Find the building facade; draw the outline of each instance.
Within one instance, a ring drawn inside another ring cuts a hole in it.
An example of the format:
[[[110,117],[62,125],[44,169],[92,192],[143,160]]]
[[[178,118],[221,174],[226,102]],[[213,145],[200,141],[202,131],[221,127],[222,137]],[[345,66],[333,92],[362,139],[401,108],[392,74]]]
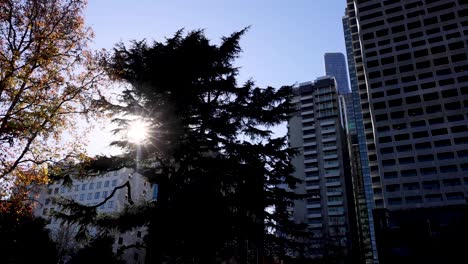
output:
[[[461,0],[347,0],[347,24],[345,30],[349,52],[348,59],[354,64],[355,72],[350,72],[356,83],[367,152],[370,178],[364,175],[364,187],[369,208],[392,212],[422,208],[456,207],[467,203],[468,191],[468,41],[468,2]],[[395,213],[384,214],[378,215],[399,215]]]
[[[346,124],[346,129],[348,134],[351,131],[355,130],[354,112],[352,108],[352,96],[348,81],[348,73],[346,69],[346,60],[344,54],[337,52],[332,53],[324,53],[325,73],[328,76],[332,76],[336,79],[338,93],[344,98],[346,113],[345,111],[346,119],[345,117]]]
[[[348,80],[348,75],[346,67],[346,60],[344,54],[337,52],[332,53],[325,53],[324,55],[325,71],[327,76],[334,76],[337,84],[337,89],[339,94],[347,94],[351,92],[349,87]]]
[[[52,239],[58,243],[60,247],[60,251],[68,251],[81,247],[81,245],[75,241],[75,236],[78,230],[76,225],[62,223],[62,221],[50,215],[55,211],[59,211],[60,207],[54,202],[54,198],[66,197],[84,205],[97,205],[111,195],[115,188],[124,184],[128,181],[130,182],[132,199],[136,204],[151,200],[153,197],[153,192],[152,188],[142,175],[134,173],[134,169],[124,168],[117,171],[108,172],[100,176],[92,177],[85,179],[73,179],[73,186],[67,187],[63,185],[61,181],[56,181],[50,184],[39,193],[37,197],[37,202],[33,212],[35,216],[44,218],[49,221],[46,226],[51,232]],[[115,242],[113,246],[114,253],[120,249],[132,245],[143,244],[143,238],[146,233],[146,228],[138,228],[125,233],[115,232]],[[123,211],[128,202],[127,197],[127,189],[124,188],[119,190],[105,203],[97,208],[98,214],[115,214]],[[142,248],[132,247],[123,251],[121,258],[128,263],[144,263],[145,256],[145,252]],[[99,231],[91,227],[91,235]]]
[[[359,251],[361,257],[361,261],[365,263],[378,263],[378,252],[375,238],[373,212],[373,193],[367,153],[366,140],[361,110],[359,93],[356,75],[356,68],[353,55],[351,32],[349,26],[349,18],[347,14],[342,18],[348,63],[348,70],[350,78],[351,93],[349,94],[348,107],[348,148],[350,153],[351,171],[353,182],[353,192],[356,209]]]
[[[301,153],[292,160],[296,170],[294,176],[304,182],[295,190],[299,193],[310,195],[307,199],[295,201],[293,210],[295,223],[307,223],[310,231],[313,235],[308,252],[311,256],[324,257],[328,254],[341,254],[345,256],[349,256],[351,245],[351,224],[348,217],[352,208],[349,204],[353,200],[348,198],[350,194],[349,189],[348,160],[346,148],[346,138],[344,130],[344,116],[343,105],[340,101],[340,97],[337,91],[334,78],[329,76],[317,80],[313,83],[305,83],[298,86],[295,91],[296,95],[294,99],[298,110],[290,119],[288,125],[288,135],[290,147],[298,149]],[[327,253],[327,246],[339,248],[340,252]]]

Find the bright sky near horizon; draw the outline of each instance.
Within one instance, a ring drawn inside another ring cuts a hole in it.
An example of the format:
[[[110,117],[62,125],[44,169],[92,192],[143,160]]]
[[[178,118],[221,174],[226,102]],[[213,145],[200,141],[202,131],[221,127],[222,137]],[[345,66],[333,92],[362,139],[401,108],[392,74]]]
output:
[[[204,29],[206,34],[216,45],[221,38],[248,26],[252,27],[241,40],[242,53],[236,64],[240,69],[239,81],[243,82],[251,77],[259,87],[271,86],[276,87],[314,80],[325,74],[323,58],[325,52],[345,52],[344,38],[341,18],[344,14],[345,0],[228,0],[140,0],[136,1],[116,0],[89,1],[85,14],[86,24],[94,29],[95,36],[92,49],[111,49],[117,41],[127,43],[131,40],[163,41],[165,37],[170,37],[179,29],[191,30]],[[102,129],[94,134],[89,149],[90,154],[108,153],[109,133]]]

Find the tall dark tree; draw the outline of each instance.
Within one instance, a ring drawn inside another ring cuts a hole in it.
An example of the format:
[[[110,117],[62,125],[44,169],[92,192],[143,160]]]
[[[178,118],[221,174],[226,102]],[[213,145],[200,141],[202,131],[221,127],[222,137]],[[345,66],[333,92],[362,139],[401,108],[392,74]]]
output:
[[[57,256],[56,245],[50,238],[48,231],[45,227],[46,224],[43,218],[33,218],[32,215],[18,214],[18,208],[8,205],[9,211],[4,211],[0,213],[0,245],[1,263],[13,263],[17,264],[36,263],[39,257],[42,263],[57,263]],[[6,201],[0,201],[0,203],[4,203]]]
[[[111,77],[116,81],[130,84],[123,93],[121,103],[111,108],[118,116],[119,130],[126,131],[135,117],[146,123],[150,132],[148,139],[139,145],[124,140],[114,143],[126,149],[127,165],[131,161],[138,162],[134,166],[152,182],[159,185],[157,200],[149,211],[149,234],[147,238],[147,263],[160,263],[168,261],[172,263],[216,263],[230,259],[242,263],[255,263],[265,256],[283,258],[292,239],[301,233],[300,227],[292,223],[287,208],[296,196],[285,187],[294,188],[297,181],[292,175],[293,169],[290,160],[294,152],[287,148],[286,137],[274,138],[270,128],[285,122],[293,111],[291,87],[271,88],[257,88],[252,80],[241,85],[237,83],[238,70],[233,64],[241,51],[239,43],[245,29],[222,39],[220,45],[212,45],[202,31],[193,31],[186,34],[181,30],[164,42],[155,42],[150,45],[144,41],[134,42],[129,47],[118,43],[107,66]],[[128,221],[113,222],[128,226]],[[124,219],[144,219],[144,217],[128,217]]]

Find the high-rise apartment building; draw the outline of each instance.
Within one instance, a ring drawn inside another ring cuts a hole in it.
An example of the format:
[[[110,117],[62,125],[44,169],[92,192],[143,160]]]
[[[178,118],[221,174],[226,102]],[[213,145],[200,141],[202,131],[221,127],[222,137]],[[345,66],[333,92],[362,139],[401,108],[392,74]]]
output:
[[[427,213],[427,208],[445,208],[438,219],[440,228],[444,225],[440,219],[449,217],[446,208],[467,204],[468,188],[468,1],[461,0],[347,0],[348,36],[349,59],[354,63],[355,73],[349,72],[356,80],[368,159],[370,179],[364,174],[364,185],[369,207],[378,212],[380,216],[396,216],[396,212],[417,212],[428,216],[421,225],[427,230],[434,230],[436,226],[435,212]],[[398,221],[406,218],[398,214]],[[410,221],[418,217],[405,217]],[[434,253],[429,250],[424,254],[429,255]],[[432,239],[432,231],[426,231]],[[382,222],[390,223],[391,219]],[[420,211],[416,208],[426,208]]]
[[[298,149],[301,153],[292,160],[296,170],[294,176],[302,180],[302,184],[296,191],[300,193],[306,193],[310,195],[308,199],[296,201],[294,207],[294,218],[296,222],[307,223],[313,235],[310,248],[308,252],[312,256],[323,256],[327,245],[332,245],[343,250],[343,254],[348,255],[351,242],[351,224],[348,217],[353,208],[348,204],[353,201],[347,197],[351,194],[348,189],[349,184],[348,163],[344,125],[344,110],[343,98],[338,94],[334,77],[327,76],[318,79],[313,83],[305,83],[298,86],[295,91],[296,95],[293,101],[297,104],[298,110],[291,118],[288,124],[288,134],[290,147]]]
[[[124,168],[117,171],[105,173],[99,176],[82,179],[73,179],[73,186],[64,186],[61,181],[56,181],[43,188],[37,195],[34,213],[37,217],[41,217],[48,220],[46,228],[50,230],[52,239],[59,244],[63,251],[69,251],[74,249],[81,248],[80,244],[76,242],[75,237],[79,229],[78,225],[65,223],[60,220],[52,216],[54,211],[61,211],[60,205],[56,204],[54,199],[62,197],[70,199],[84,205],[96,205],[102,203],[106,198],[110,197],[108,200],[97,208],[97,214],[115,214],[123,211],[126,205],[128,205],[126,188],[117,190],[115,194],[111,197],[111,195],[115,188],[124,184],[128,181],[131,186],[131,192],[132,200],[138,204],[155,198],[153,194],[154,190],[144,177],[135,173],[133,169],[128,168]],[[123,253],[121,257],[126,263],[144,263],[145,255],[145,250],[134,245],[143,244],[143,238],[146,233],[146,228],[137,228],[133,230],[123,233],[115,231],[115,242],[113,246],[114,252],[128,247]],[[91,233],[100,231],[93,227],[88,227]]]

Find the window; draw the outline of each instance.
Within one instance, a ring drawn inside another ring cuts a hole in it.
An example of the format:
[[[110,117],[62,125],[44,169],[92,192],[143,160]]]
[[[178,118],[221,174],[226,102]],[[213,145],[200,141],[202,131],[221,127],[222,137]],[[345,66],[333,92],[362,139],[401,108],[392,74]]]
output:
[[[97,182],[96,187],[98,189],[100,189],[102,185],[102,182]]]
[[[396,171],[392,171],[390,172],[384,172],[384,179],[393,179],[398,177],[398,173]]]
[[[445,152],[443,153],[437,153],[437,156],[438,160],[442,160],[453,159],[454,157],[454,153],[452,152]]]
[[[425,168],[421,168],[420,170],[422,175],[433,175],[437,173],[437,169],[434,167],[429,167]]]
[[[108,201],[108,208],[113,208],[114,204],[114,202],[112,201]]]
[[[434,156],[432,154],[429,154],[425,155],[421,155],[417,156],[418,161],[421,162],[425,162],[432,161],[434,160]]]
[[[117,180],[112,180],[112,186],[116,186],[117,184]]]
[[[442,109],[440,105],[434,105],[426,107],[426,110],[427,114],[438,113],[438,112],[442,112]]]
[[[380,150],[381,154],[388,154],[393,153],[393,147],[387,147],[385,148],[381,148]]]
[[[328,199],[328,202],[341,202],[343,201],[343,197],[341,196],[330,196],[326,199]]]
[[[457,186],[461,185],[461,180],[458,178],[454,178],[452,179],[444,179],[443,181],[444,187],[448,187]]]
[[[419,138],[428,137],[429,135],[430,134],[426,131],[420,131],[418,132],[414,132],[413,134],[413,138],[416,138],[414,139]]]
[[[417,171],[413,169],[409,170],[402,170],[401,172],[401,176],[404,177],[413,177],[417,176]]]
[[[396,112],[392,112],[391,114],[391,118],[393,119],[397,119],[404,118],[404,111],[398,111]]]
[[[441,173],[457,172],[457,166],[455,165],[447,165],[445,166],[441,166],[440,169]]]
[[[423,189],[428,190],[438,190],[440,189],[440,185],[439,181],[427,181],[423,182]]]
[[[80,189],[85,190],[86,190],[86,185],[88,184],[85,183],[83,185],[82,183],[82,188]]]
[[[405,198],[405,199],[408,204],[421,203],[422,203],[422,197],[420,196],[409,196]]]
[[[402,104],[402,99],[394,99],[392,101],[391,99],[388,103],[390,108],[391,107],[395,107],[403,105]]]
[[[84,200],[85,196],[85,194],[80,194],[80,196],[79,200],[82,201]]]
[[[409,109],[408,111],[408,115],[411,116],[417,116],[422,115],[424,114],[423,109],[419,108],[415,108],[413,109]]]
[[[94,199],[99,199],[100,197],[100,192],[96,192],[94,196]]]
[[[406,123],[401,123],[397,124],[395,124],[391,127],[395,130],[401,130],[406,128],[407,127]]]
[[[391,198],[389,199],[388,200],[388,204],[391,205],[401,205],[402,201],[401,198]]]
[[[451,201],[456,200],[464,200],[464,194],[461,192],[457,192],[455,193],[447,193],[446,196],[447,200]]]
[[[405,157],[403,158],[399,158],[399,163],[402,164],[409,164],[414,163],[414,157]]]
[[[459,158],[464,158],[468,157],[468,150],[459,150],[461,151],[457,151],[457,154]]]
[[[107,198],[108,192],[109,191],[103,191],[102,193],[102,197],[105,198]]]
[[[75,185],[74,187],[74,191],[79,191],[79,189],[80,185]]]
[[[419,190],[420,188],[419,183],[404,183],[403,186],[404,190]]]
[[[109,181],[108,180],[104,182],[104,187],[109,187]]]
[[[444,139],[446,140],[442,140],[434,141],[434,145],[437,147],[442,147],[449,146],[451,145],[451,141],[448,139]],[[433,129],[432,134],[435,135],[434,133],[435,129],[434,131]],[[445,134],[447,130],[445,129],[444,128],[445,132]]]
[[[410,134],[397,134],[399,135],[395,135],[395,140],[397,141],[408,140],[410,138],[409,135]]]
[[[380,137],[379,139],[379,143],[387,143],[392,141],[392,138],[389,136],[385,136],[387,137]]]
[[[431,148],[431,143],[429,142],[422,142],[424,143],[419,143],[415,144],[415,148],[420,150],[424,149],[428,149]]]
[[[464,120],[464,119],[463,115],[459,114],[461,115],[456,115],[448,116],[447,118],[449,122],[453,122],[460,121]]]
[[[421,97],[420,99],[419,95],[415,95],[417,96],[413,96],[407,97],[405,98],[406,104],[410,104],[419,103],[421,102]]]
[[[438,194],[430,194],[425,196],[426,200],[426,201],[431,202],[438,202],[443,200],[442,195]]]
[[[92,193],[88,193],[87,198],[87,200],[91,200],[93,196],[93,194]]]
[[[459,125],[461,126],[457,126],[451,127],[452,134],[453,133],[459,133],[468,131],[467,126],[465,125]]]
[[[96,185],[94,183],[90,183],[89,186],[90,191],[92,189],[94,189],[94,185]]]
[[[431,125],[444,123],[444,118],[442,117],[438,117],[440,118],[435,118],[429,119],[429,124]]]
[[[383,166],[392,166],[396,164],[396,161],[392,159],[387,159],[389,160],[383,160],[382,162]]]
[[[395,192],[400,191],[400,185],[398,184],[390,184],[392,185],[387,185],[386,187],[386,191],[389,192]]]
[[[412,151],[412,145],[410,144],[406,144],[408,145],[401,145],[396,147],[397,151],[400,152]]]

